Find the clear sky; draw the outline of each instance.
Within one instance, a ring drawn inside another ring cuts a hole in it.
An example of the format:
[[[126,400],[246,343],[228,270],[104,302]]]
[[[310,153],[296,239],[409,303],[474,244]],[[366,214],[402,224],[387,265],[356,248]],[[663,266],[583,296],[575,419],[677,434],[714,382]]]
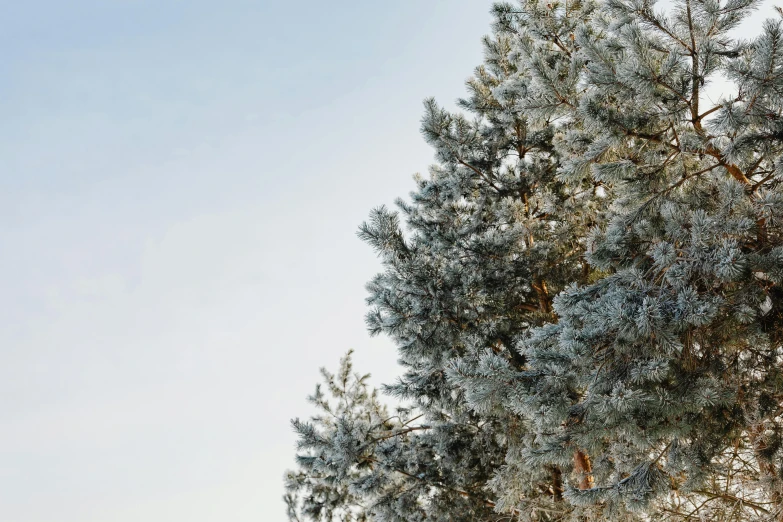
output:
[[[294,441],[288,419],[311,413],[304,399],[313,389],[320,365],[333,368],[346,349],[356,348],[357,369],[374,373],[374,383],[390,381],[396,373],[394,350],[387,339],[370,339],[364,330],[364,284],[380,267],[371,250],[354,237],[371,208],[409,193],[412,173],[425,171],[433,156],[418,134],[422,98],[432,95],[448,105],[464,93],[463,82],[481,60],[480,37],[489,30],[489,0],[310,1],[228,0],[0,0],[0,434],[0,519],[4,522],[283,522],[282,475],[293,463]]]
[[[305,399],[317,382],[319,366],[334,367],[346,349],[355,348],[358,369],[373,372],[376,384],[395,376],[395,354],[388,340],[369,338],[364,329],[364,283],[380,268],[370,248],[359,242],[354,233],[372,207],[409,193],[414,172],[425,171],[433,156],[418,134],[422,98],[432,95],[449,104],[464,93],[463,82],[481,59],[480,37],[489,30],[489,1],[402,0],[397,2],[226,0],[0,0],[0,423],[0,519],[4,522],[283,522],[282,474],[293,463],[294,439],[288,419],[309,414]]]

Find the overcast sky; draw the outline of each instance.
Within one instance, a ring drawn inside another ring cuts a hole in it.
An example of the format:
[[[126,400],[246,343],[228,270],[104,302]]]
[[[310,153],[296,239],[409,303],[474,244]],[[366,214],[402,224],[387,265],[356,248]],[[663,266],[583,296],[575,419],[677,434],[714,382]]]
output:
[[[405,195],[413,188],[412,175],[427,168],[433,156],[418,133],[423,97],[434,96],[449,104],[464,93],[463,83],[481,59],[480,37],[489,30],[489,1],[402,0],[398,2],[226,0],[0,0],[0,467],[0,519],[4,522],[283,522],[282,475],[293,464],[294,440],[288,419],[311,412],[304,401],[317,380],[320,365],[334,368],[343,352],[355,347],[358,369],[373,372],[375,384],[393,378],[395,354],[388,340],[368,338],[363,324],[365,283],[380,267],[370,248],[359,242],[354,233],[373,207]]]
[[[354,232],[373,207],[406,195],[413,187],[412,174],[425,171],[433,156],[418,134],[422,98],[432,95],[448,105],[464,93],[463,82],[481,59],[480,37],[488,31],[490,2],[481,0],[401,0],[396,2],[227,0],[0,0],[0,455],[0,519],[4,522],[283,522],[282,475],[293,464],[294,440],[288,419],[311,413],[304,399],[313,389],[320,365],[333,368],[346,349],[356,348],[357,369],[374,373],[374,383],[389,382],[396,373],[394,350],[387,339],[370,339],[364,329],[364,284],[380,267],[370,248],[357,241]]]

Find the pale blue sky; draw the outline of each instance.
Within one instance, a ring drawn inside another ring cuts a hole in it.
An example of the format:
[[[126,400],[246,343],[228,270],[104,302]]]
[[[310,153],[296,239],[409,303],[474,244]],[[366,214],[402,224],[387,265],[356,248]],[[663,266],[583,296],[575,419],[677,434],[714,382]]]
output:
[[[343,351],[355,347],[358,367],[388,381],[394,374],[395,353],[386,339],[369,339],[364,328],[364,283],[380,268],[370,249],[355,239],[355,229],[373,207],[412,190],[411,174],[425,170],[433,156],[418,134],[422,98],[433,95],[448,103],[464,93],[463,82],[481,58],[480,37],[488,30],[490,1],[323,2],[164,0],[0,0],[0,343],[0,520],[7,522],[167,522],[283,521],[282,474],[292,463],[294,439],[287,420],[310,413],[304,397],[313,390],[319,365],[334,367]]]

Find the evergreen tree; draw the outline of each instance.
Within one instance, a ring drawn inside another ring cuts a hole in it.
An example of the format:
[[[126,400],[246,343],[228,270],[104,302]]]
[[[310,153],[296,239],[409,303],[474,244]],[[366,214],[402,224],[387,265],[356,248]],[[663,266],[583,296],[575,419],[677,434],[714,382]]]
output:
[[[449,113],[428,99],[421,129],[439,161],[397,212],[379,207],[359,233],[378,253],[385,269],[369,283],[368,329],[394,339],[406,373],[384,389],[407,406],[390,416],[345,359],[338,377],[325,373],[333,404],[319,391],[312,398],[325,414],[293,425],[300,436],[299,471],[288,475],[290,517],[295,520],[650,520],[779,520],[783,515],[783,193],[783,28],[779,21],[766,21],[757,37],[743,42],[730,33],[758,5],[756,0],[679,0],[666,11],[645,0],[524,2],[494,5],[493,35],[485,39],[485,62],[468,82],[469,97],[459,102],[466,115]],[[708,104],[703,89],[722,78],[734,86],[717,104]]]

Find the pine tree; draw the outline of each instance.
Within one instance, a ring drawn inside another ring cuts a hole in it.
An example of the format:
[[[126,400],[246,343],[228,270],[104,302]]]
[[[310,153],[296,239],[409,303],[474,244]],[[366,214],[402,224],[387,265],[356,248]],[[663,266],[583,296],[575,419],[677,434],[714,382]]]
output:
[[[397,212],[377,208],[358,234],[378,252],[385,270],[369,283],[369,332],[388,335],[396,342],[405,374],[383,389],[406,405],[390,417],[345,359],[338,379],[325,373],[336,407],[318,391],[313,399],[326,415],[293,424],[300,437],[299,472],[289,474],[289,511],[293,520],[605,520],[779,520],[783,515],[783,221],[783,25],[767,20],[754,40],[738,40],[730,33],[759,3],[755,0],[679,0],[666,11],[645,0],[496,3],[492,36],[485,38],[485,61],[467,83],[469,96],[458,103],[465,114],[452,114],[427,99],[421,128],[438,161]],[[716,104],[709,104],[704,89],[722,79],[733,87]]]

